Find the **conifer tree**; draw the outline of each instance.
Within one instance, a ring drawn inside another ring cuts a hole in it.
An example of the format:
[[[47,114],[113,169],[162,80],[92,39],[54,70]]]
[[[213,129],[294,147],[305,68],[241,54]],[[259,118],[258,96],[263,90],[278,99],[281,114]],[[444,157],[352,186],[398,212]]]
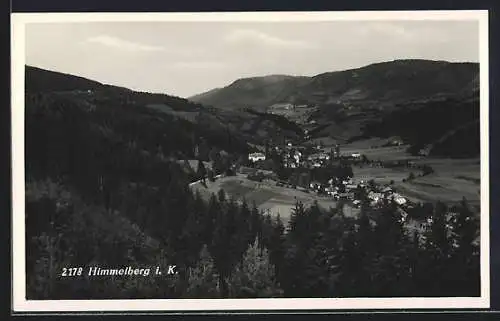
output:
[[[217,222],[217,217],[221,210],[220,205],[216,196],[212,194],[209,200],[207,208],[207,212],[203,222],[204,229],[203,236],[203,240],[205,244],[211,245],[213,239],[215,227]]]
[[[434,212],[432,216],[432,220],[429,228],[425,235],[426,239],[425,250],[425,256],[423,257],[428,275],[434,282],[428,282],[428,286],[425,291],[432,296],[440,296],[445,295],[449,288],[448,270],[450,267],[450,253],[451,245],[447,220],[447,206],[441,202],[437,202],[434,208]]]
[[[285,237],[284,233],[285,231],[285,227],[279,213],[278,213],[273,223],[273,229],[272,234],[270,240],[270,256],[271,262],[275,265],[276,269],[276,275],[279,276],[280,274],[280,270],[283,265],[284,256],[285,250]]]
[[[220,296],[218,284],[218,277],[213,259],[206,245],[204,245],[199,254],[199,258],[197,263],[195,266],[188,269],[188,286],[184,296],[187,298],[197,298],[201,299],[210,298],[217,298]]]
[[[206,178],[207,171],[202,161],[200,160],[198,160],[197,172],[197,176],[202,180],[205,185],[206,182],[205,180]]]
[[[367,252],[372,253],[370,279],[374,280],[376,285],[372,290],[372,295],[395,296],[405,288],[401,286],[406,281],[409,276],[408,260],[406,256],[406,252],[409,244],[401,219],[400,209],[392,202],[383,205],[379,212],[373,237]]]
[[[335,286],[340,296],[347,297],[358,296],[364,288],[359,286],[359,269],[362,268],[361,261],[361,257],[358,250],[358,246],[355,234],[354,228],[345,230],[340,243],[338,259],[338,267],[335,272],[339,274],[338,281]]]
[[[237,266],[231,275],[229,286],[231,297],[244,298],[265,298],[280,297],[283,293],[278,284],[275,277],[275,268],[270,261],[268,250],[260,245],[257,237],[252,246],[250,246],[243,257],[241,267]]]
[[[226,200],[226,194],[224,190],[222,189],[220,189],[217,194],[217,198],[221,206],[224,206],[226,202],[227,198]]]
[[[480,287],[479,241],[479,223],[477,217],[470,209],[468,202],[464,197],[461,202],[451,224],[452,228],[453,249],[452,252],[451,264],[454,268],[450,273],[450,280],[455,287],[460,286],[456,291],[465,296],[470,296],[479,295]]]
[[[251,232],[250,233],[253,241],[256,237],[261,238],[262,232],[262,219],[261,214],[257,207],[257,206],[254,201],[252,207],[251,211],[250,228]]]
[[[268,248],[271,246],[271,239],[273,232],[273,221],[270,212],[269,212],[264,215],[262,223],[262,233],[261,237],[259,241],[260,246]]]
[[[460,256],[464,260],[468,257],[472,257],[477,251],[478,244],[474,244],[479,235],[479,223],[477,218],[470,209],[468,202],[464,197],[452,222],[453,237],[456,250],[454,251],[456,256]]]
[[[436,255],[435,259],[446,259],[450,253],[450,242],[448,226],[447,221],[447,207],[443,202],[438,202],[435,206],[431,224],[428,235],[427,240],[428,247],[435,252],[434,254]]]
[[[304,219],[305,213],[305,209],[303,203],[296,201],[295,206],[292,210],[290,218],[289,228],[288,229],[289,235],[293,235],[300,234],[295,232],[298,232],[302,227],[302,223]]]
[[[236,240],[237,244],[236,243],[237,252],[240,256],[246,251],[251,242],[251,239],[255,236],[252,236],[251,225],[251,212],[245,199],[243,199],[241,205],[239,206],[237,220],[237,230],[236,234],[237,238]]]
[[[187,217],[182,236],[182,239],[185,245],[184,249],[186,252],[186,262],[188,266],[191,266],[193,262],[196,258],[201,248],[202,244],[204,244],[203,235],[205,226],[203,226],[204,217],[207,210],[204,202],[198,190],[195,195],[191,195],[186,214]]]
[[[423,269],[423,265],[421,262],[423,249],[421,247],[421,237],[418,231],[414,231],[410,242],[411,244],[408,249],[408,272],[411,279],[410,286],[408,289],[407,293],[416,296],[425,295],[422,291],[422,281],[423,277],[427,272]]]

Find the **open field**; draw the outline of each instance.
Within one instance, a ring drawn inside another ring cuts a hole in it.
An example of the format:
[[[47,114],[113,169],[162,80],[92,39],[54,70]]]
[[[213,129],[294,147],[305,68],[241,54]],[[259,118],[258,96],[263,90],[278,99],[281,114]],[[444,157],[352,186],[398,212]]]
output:
[[[387,184],[392,180],[394,181],[394,188],[399,192],[411,200],[419,202],[434,202],[439,200],[447,202],[459,202],[464,196],[473,204],[479,204],[480,198],[480,165],[478,159],[465,159],[461,160],[427,158],[414,161],[417,165],[422,165],[426,164],[431,166],[435,172],[427,176],[417,177],[422,173],[417,169],[403,168],[384,168],[363,166],[363,168],[353,167],[355,181],[366,180],[373,179],[376,183]],[[408,182],[401,181],[407,178],[411,171],[417,176],[414,180]]]
[[[417,164],[426,164],[432,166],[436,172],[443,173],[447,174],[447,175],[456,177],[460,176],[467,177],[473,179],[480,179],[480,158],[464,159],[455,159],[433,158],[423,158],[414,162]]]
[[[335,146],[335,145],[340,143],[340,141],[334,138],[330,137],[317,137],[319,138],[314,138],[307,141],[309,143],[315,145],[317,145],[321,143],[324,146],[329,150],[330,148]]]
[[[465,196],[471,204],[478,205],[479,203],[479,185],[475,186],[475,185],[462,180],[445,177],[434,176],[430,175],[429,177],[418,178],[411,182],[400,182],[395,184],[395,189],[407,197],[411,200],[433,202],[440,200],[449,203],[459,202]]]
[[[344,144],[341,146],[347,149],[359,149],[364,150],[372,148],[378,148],[387,143],[390,140],[387,138],[381,138],[373,137],[375,138],[364,139],[355,141],[347,144]]]
[[[310,205],[316,200],[320,206],[326,209],[336,206],[336,202],[330,197],[321,197],[314,194],[291,188],[276,186],[274,181],[270,180],[266,180],[262,182],[257,182],[249,180],[243,175],[239,175],[220,178],[214,182],[207,182],[207,188],[200,183],[194,184],[192,187],[199,191],[204,198],[208,199],[212,193],[217,193],[221,188],[225,191],[227,195],[238,200],[245,198],[249,204],[255,202],[259,209],[265,212],[269,212],[274,216],[279,214],[285,223],[289,221],[291,211],[294,207],[296,201],[300,201],[306,206]],[[355,215],[358,213],[354,209],[345,213],[347,215]]]
[[[479,158],[469,159],[450,159],[412,156],[405,151],[407,146],[380,147],[386,140],[376,138],[354,142],[340,147],[342,153],[359,152],[366,155],[368,159],[386,161],[408,159],[419,165],[430,165],[436,173],[422,177],[418,177],[421,174],[420,170],[408,168],[385,168],[364,166],[361,168],[354,166],[354,178],[356,182],[373,179],[378,184],[388,184],[393,179],[395,189],[413,201],[427,201],[434,202],[438,200],[449,202],[458,202],[465,196],[472,204],[479,204],[480,196],[480,163]],[[401,182],[408,177],[412,171],[417,177],[410,182]]]
[[[417,178],[413,181],[409,183],[398,182],[397,184],[401,190],[406,192],[409,196],[413,195],[418,198],[428,201],[435,201],[440,200],[450,202],[459,202],[464,196],[473,204],[479,204],[480,198],[480,168],[479,159],[464,159],[460,160],[446,159],[430,159],[421,160],[415,163],[430,165],[436,172],[427,176]]]
[[[406,168],[391,168],[375,167],[371,167],[367,165],[361,167],[353,166],[353,171],[354,175],[353,180],[356,184],[362,181],[368,181],[372,179],[377,183],[385,185],[390,183],[391,179],[395,182],[401,182],[402,180],[407,178],[411,170]],[[418,174],[414,168],[413,171]]]
[[[368,159],[376,161],[401,160],[417,160],[423,158],[420,156],[414,156],[406,152],[408,145],[392,146],[383,147],[383,145],[392,140],[388,138],[371,138],[369,139],[365,139],[346,144],[339,144],[341,154],[347,156],[353,153],[360,153],[365,155]],[[326,147],[322,148],[324,152],[330,152],[331,148],[339,141],[329,137],[322,137],[310,140],[309,142],[317,144],[320,142]]]
[[[384,142],[378,141],[370,140],[368,141],[364,141],[356,142],[351,144],[341,145],[340,148],[341,154],[349,155],[356,152],[363,154],[370,160],[378,161],[401,160],[417,160],[423,158],[419,156],[414,156],[406,152],[408,145],[393,146],[383,147],[379,146]],[[374,145],[369,145],[371,141]]]

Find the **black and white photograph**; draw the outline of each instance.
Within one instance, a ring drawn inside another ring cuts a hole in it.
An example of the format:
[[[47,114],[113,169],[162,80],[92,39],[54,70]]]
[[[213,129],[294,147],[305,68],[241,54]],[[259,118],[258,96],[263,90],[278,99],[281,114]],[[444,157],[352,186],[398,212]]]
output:
[[[453,308],[483,308],[489,306],[488,107],[487,11],[448,12],[330,12],[109,14],[13,14],[12,74],[14,294],[20,308],[28,310],[49,309],[69,311],[119,309],[153,310]]]

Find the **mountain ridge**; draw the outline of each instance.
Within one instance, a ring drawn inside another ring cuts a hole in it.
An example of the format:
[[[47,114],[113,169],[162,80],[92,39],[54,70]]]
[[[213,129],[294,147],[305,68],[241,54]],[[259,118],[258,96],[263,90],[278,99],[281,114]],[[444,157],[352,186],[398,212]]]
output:
[[[397,59],[391,61],[379,62],[356,68],[321,73],[314,76],[296,76],[286,75],[280,80],[274,75],[244,78],[237,79],[225,87],[220,88],[208,95],[200,94],[188,97],[189,100],[223,109],[240,108],[244,107],[262,110],[276,103],[296,101],[300,103],[323,104],[339,101],[366,103],[370,100],[374,103],[378,101],[390,101],[396,99],[400,101],[439,94],[451,94],[456,92],[458,87],[464,87],[473,80],[478,73],[478,63],[472,62],[450,62],[442,60],[408,59]],[[269,78],[275,90],[258,90]],[[404,87],[414,85],[413,88]]]
[[[47,98],[52,102],[64,100],[91,110],[102,108],[110,108],[119,113],[122,107],[124,113],[128,113],[128,108],[137,109],[138,115],[144,114],[148,115],[152,112],[164,114],[169,117],[169,122],[177,120],[196,129],[196,134],[205,136],[213,141],[219,139],[226,140],[228,135],[232,136],[233,143],[242,147],[246,141],[256,144],[260,144],[264,138],[281,133],[287,138],[296,138],[301,133],[298,129],[291,126],[287,120],[279,116],[271,117],[239,111],[222,110],[199,104],[173,95],[135,91],[130,89],[101,83],[96,81],[75,75],[52,71],[26,65],[25,70],[25,86],[26,94]],[[286,127],[283,131],[282,126]]]

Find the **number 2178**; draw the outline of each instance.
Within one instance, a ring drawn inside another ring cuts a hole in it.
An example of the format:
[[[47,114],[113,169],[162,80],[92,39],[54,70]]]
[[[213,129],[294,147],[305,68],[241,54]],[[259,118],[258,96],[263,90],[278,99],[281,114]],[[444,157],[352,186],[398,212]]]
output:
[[[63,267],[61,276],[65,277],[68,276],[81,276],[83,271],[83,268],[81,267],[76,267],[74,268],[64,268]]]

